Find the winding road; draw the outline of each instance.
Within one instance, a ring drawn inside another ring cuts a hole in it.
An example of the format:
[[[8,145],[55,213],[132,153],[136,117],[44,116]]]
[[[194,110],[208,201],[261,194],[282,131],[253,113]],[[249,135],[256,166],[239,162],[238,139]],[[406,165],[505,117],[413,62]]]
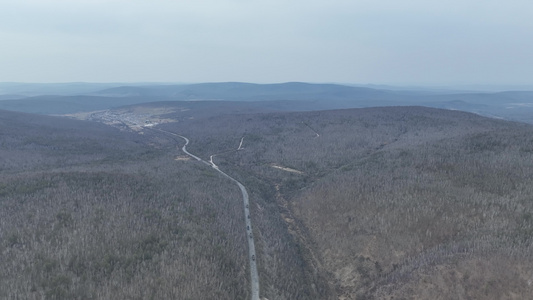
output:
[[[246,188],[238,181],[219,169],[217,165],[215,165],[212,159],[214,155],[211,156],[209,162],[202,159],[194,155],[187,151],[186,147],[189,143],[189,139],[183,136],[167,131],[159,129],[155,130],[179,137],[185,140],[185,143],[181,150],[189,156],[205,164],[210,166],[225,177],[237,184],[241,191],[243,200],[246,231],[248,243],[248,256],[250,268],[251,290],[251,300],[259,300],[259,278],[257,269],[255,247],[253,231],[249,207],[249,197]],[[237,150],[242,149],[243,138],[242,138],[239,146]]]

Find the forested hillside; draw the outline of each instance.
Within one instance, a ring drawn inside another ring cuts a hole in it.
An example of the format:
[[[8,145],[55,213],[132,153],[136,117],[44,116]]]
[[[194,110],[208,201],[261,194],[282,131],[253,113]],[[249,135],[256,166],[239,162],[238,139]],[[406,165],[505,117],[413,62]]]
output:
[[[246,238],[241,193],[235,184],[208,166],[184,155],[182,140],[159,129],[189,137],[188,150],[208,162],[211,158],[219,168],[246,185],[249,195],[262,298],[273,299],[526,299],[533,291],[533,188],[533,126],[492,119],[464,112],[417,107],[390,107],[307,112],[260,112],[258,107],[209,102],[152,103],[140,109],[127,108],[110,113],[119,129],[99,123],[0,111],[0,242],[0,298],[49,299],[246,299],[250,297]],[[131,132],[119,116],[127,111],[128,117],[142,110],[139,120],[150,125]],[[168,122],[154,125],[151,118]]]
[[[527,125],[490,119],[467,113],[416,107],[391,107],[333,111],[218,116],[203,120],[166,124],[165,129],[177,131],[194,139],[189,149],[205,157],[231,148],[244,136],[243,150],[225,153],[214,157],[217,164],[257,192],[254,218],[258,219],[260,233],[271,232],[273,219],[285,223],[285,229],[279,228],[278,236],[286,229],[304,259],[307,272],[321,275],[314,282],[324,281],[342,299],[393,299],[401,298],[440,299],[505,299],[526,298],[530,295],[533,276],[533,209],[531,181],[533,177],[533,128]],[[278,266],[272,258],[283,250],[271,251],[269,236],[264,236],[259,264],[264,269],[260,276],[269,276]]]
[[[217,175],[209,168],[182,160],[174,160],[179,154],[176,141],[160,137],[124,132],[102,124],[6,112],[0,113],[1,164],[0,189],[0,298],[5,299],[246,299],[248,292],[245,239],[243,224],[242,202],[233,201],[241,196],[238,188]]]

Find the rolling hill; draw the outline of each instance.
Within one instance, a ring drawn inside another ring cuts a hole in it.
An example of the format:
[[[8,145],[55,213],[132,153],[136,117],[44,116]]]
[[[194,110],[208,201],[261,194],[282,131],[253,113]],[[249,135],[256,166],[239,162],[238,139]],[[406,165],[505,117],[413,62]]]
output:
[[[34,84],[4,84],[4,95],[0,94],[0,109],[53,115],[95,111],[149,102],[202,101],[225,101],[254,102],[257,107],[263,104],[267,106],[274,102],[284,102],[278,109],[286,111],[308,111],[385,106],[422,106],[466,111],[486,116],[530,123],[533,122],[533,91],[481,92],[465,92],[437,90],[399,90],[351,86],[335,84],[314,84],[295,82],[275,84],[259,84],[232,82],[221,83],[177,84],[154,84],[150,85],[136,84],[123,85],[119,84]]]
[[[241,232],[242,226],[234,221],[244,219],[240,203],[231,201],[239,195],[238,189],[209,169],[175,159],[180,153],[175,149],[176,141],[168,137],[125,132],[107,125],[64,118],[0,111],[0,254],[0,298],[49,299],[130,299],[135,298],[180,299],[243,299],[247,297],[247,279],[244,265],[246,249],[241,246],[247,238]]]
[[[276,264],[276,255],[283,255],[282,249],[271,250],[280,237],[270,240],[267,236],[275,235],[272,223],[283,222],[304,259],[308,274],[320,274],[310,286],[326,285],[334,294],[322,293],[321,298],[364,299],[440,298],[445,299],[508,299],[528,297],[533,273],[532,249],[533,241],[531,216],[533,212],[532,191],[529,183],[532,177],[533,128],[527,125],[496,120],[462,112],[418,107],[389,107],[363,109],[294,113],[271,113],[248,115],[225,115],[199,120],[161,125],[167,130],[172,130],[193,138],[189,148],[203,157],[229,149],[244,135],[243,150],[216,156],[216,163],[256,191],[253,217],[259,221],[258,228],[265,235],[259,261],[264,277],[283,266]]]
[[[302,111],[292,111],[320,101],[263,101],[249,102],[212,100],[208,101],[162,101],[111,109],[104,114],[85,114],[93,122],[0,110],[0,215],[1,225],[0,297],[124,299],[134,298],[249,299],[243,214],[238,188],[210,167],[182,155],[183,141],[156,129],[182,134],[190,139],[188,150],[207,161],[212,158],[221,169],[244,184],[249,190],[262,298],[277,299],[518,299],[530,296],[533,277],[533,208],[531,182],[533,175],[533,126],[496,119],[460,111],[411,106]],[[476,101],[484,95],[463,94],[451,100],[437,94],[438,102],[482,108]],[[528,92],[490,96],[497,102],[500,96],[512,101],[527,101]],[[307,85],[292,84],[276,88],[295,91]],[[231,84],[217,87],[231,90]]]

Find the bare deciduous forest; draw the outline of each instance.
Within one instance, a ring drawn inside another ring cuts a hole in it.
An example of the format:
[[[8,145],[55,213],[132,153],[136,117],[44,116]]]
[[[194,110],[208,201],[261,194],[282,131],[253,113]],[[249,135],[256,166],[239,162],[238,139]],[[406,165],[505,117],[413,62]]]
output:
[[[328,111],[249,113],[182,102],[175,111],[159,117],[177,120],[157,127],[189,137],[188,151],[207,160],[212,154],[218,166],[247,187],[250,197],[262,297],[275,299],[525,299],[532,293],[533,271],[533,191],[530,185],[533,174],[533,126],[486,118],[468,113],[420,107],[388,107]],[[240,189],[208,166],[185,158],[180,150],[184,142],[152,129],[134,133],[93,122],[2,112],[0,119],[1,160],[0,211],[0,252],[0,298],[38,299],[249,299],[249,276]],[[243,136],[243,149],[235,152]]]
[[[203,131],[204,126],[175,123],[166,126],[198,138],[199,142],[190,146],[197,153],[213,153],[220,144],[230,149],[244,135],[244,150],[217,157],[219,166],[230,170],[245,183],[253,187],[255,179],[267,184],[270,195],[257,196],[258,201],[276,201],[278,213],[305,260],[308,272],[318,274],[311,286],[327,285],[321,297],[342,297],[346,299],[438,298],[451,299],[501,299],[526,298],[530,295],[533,276],[532,244],[533,234],[531,190],[533,143],[533,129],[528,125],[489,119],[467,113],[416,107],[393,107],[319,112],[220,116],[209,120],[213,131]],[[293,172],[278,169],[275,165],[299,171]],[[263,252],[263,259],[275,254]],[[263,211],[256,218],[262,219]]]
[[[28,119],[43,117],[5,113],[1,118],[2,156],[2,178],[0,188],[0,211],[1,237],[0,298],[7,299],[210,299],[246,299],[247,283],[245,238],[242,223],[243,215],[239,189],[207,167],[174,160],[178,152],[174,141],[168,141],[172,147],[155,146],[150,138],[118,131],[111,127],[94,123],[48,118],[35,122]]]

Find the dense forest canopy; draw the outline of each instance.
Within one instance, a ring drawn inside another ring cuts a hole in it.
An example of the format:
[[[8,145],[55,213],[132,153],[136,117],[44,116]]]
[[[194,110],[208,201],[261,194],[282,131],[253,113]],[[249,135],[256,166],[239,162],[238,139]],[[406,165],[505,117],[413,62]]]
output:
[[[284,112],[232,102],[156,102],[92,115],[92,121],[0,111],[1,171],[0,195],[1,237],[0,296],[5,298],[86,299],[176,298],[181,299],[246,299],[250,297],[246,237],[240,192],[236,185],[210,167],[187,156],[181,151],[184,141],[166,131],[189,137],[188,150],[206,161],[213,160],[218,167],[244,184],[249,190],[262,298],[273,299],[388,299],[408,297],[437,298],[509,299],[528,296],[533,275],[533,207],[530,183],[533,176],[533,127],[525,124],[492,119],[464,112],[421,107],[384,107],[303,112]]]

